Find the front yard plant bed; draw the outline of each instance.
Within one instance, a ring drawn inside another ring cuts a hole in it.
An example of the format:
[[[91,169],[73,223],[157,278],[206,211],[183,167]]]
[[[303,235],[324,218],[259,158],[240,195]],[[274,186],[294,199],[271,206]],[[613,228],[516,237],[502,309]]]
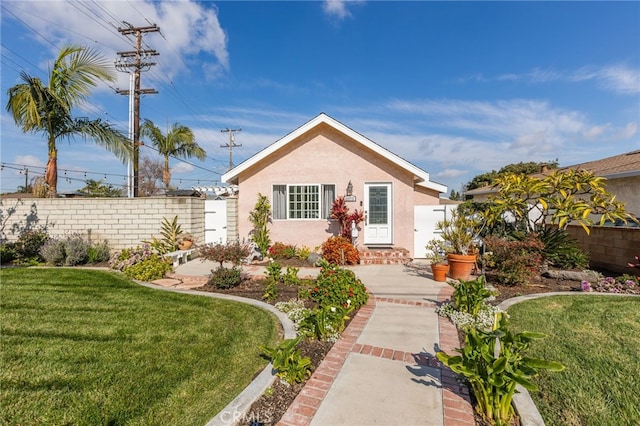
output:
[[[223,289],[218,288],[214,283],[210,283],[197,290],[222,293],[261,300],[276,306],[280,302],[288,302],[295,299],[299,301],[308,309],[322,309],[322,304],[317,301],[318,297],[326,301],[326,296],[319,296],[318,290],[326,288],[315,279],[304,279],[299,281],[297,285],[289,285],[279,280],[275,285],[276,298],[270,299],[265,299],[265,292],[271,282],[268,277],[256,277],[243,279],[240,284],[234,287]],[[266,426],[276,424],[286,412],[306,383],[306,379],[299,383],[287,383],[277,377],[273,384],[251,407],[249,411],[241,420],[239,424],[253,425],[258,424]],[[334,339],[320,339],[316,337],[305,336],[296,347],[300,352],[301,357],[309,357],[314,370],[318,367],[333,345]],[[366,302],[357,289],[353,293],[347,292],[353,299],[354,309],[351,309],[343,325],[345,329],[356,314],[359,307],[358,303]],[[326,275],[344,277],[345,270],[325,263]],[[354,283],[361,291],[365,288],[353,274]],[[351,299],[346,299],[346,305],[351,304]],[[335,289],[330,283],[328,288]],[[350,276],[350,270],[345,276]],[[337,294],[331,293],[332,297]]]
[[[268,363],[260,355],[260,346],[276,344],[280,327],[276,318],[263,310],[249,305],[212,298],[158,291],[135,284],[121,274],[101,271],[59,268],[0,269],[0,324],[2,336],[0,425],[59,424],[204,425],[237,396]]]

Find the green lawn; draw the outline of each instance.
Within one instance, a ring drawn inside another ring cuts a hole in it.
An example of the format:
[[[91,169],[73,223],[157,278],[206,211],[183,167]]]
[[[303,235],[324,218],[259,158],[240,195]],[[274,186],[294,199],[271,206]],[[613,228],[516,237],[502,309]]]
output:
[[[519,303],[508,309],[513,330],[526,330],[546,333],[548,337],[534,343],[529,354],[561,362],[568,368],[560,373],[544,372],[536,379],[541,391],[530,393],[547,425],[640,425],[640,297],[577,296],[543,298]]]
[[[25,424],[58,424],[203,425],[236,396],[267,363],[259,355],[259,345],[273,345],[277,339],[279,327],[275,316],[252,306],[209,298],[159,291],[136,285],[121,275],[99,271],[55,268],[51,269],[0,269],[0,323],[2,338],[0,381],[0,423],[10,425]]]

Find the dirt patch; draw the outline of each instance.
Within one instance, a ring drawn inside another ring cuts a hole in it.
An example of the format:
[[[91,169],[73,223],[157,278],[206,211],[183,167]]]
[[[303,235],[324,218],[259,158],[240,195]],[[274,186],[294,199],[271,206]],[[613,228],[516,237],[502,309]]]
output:
[[[509,286],[499,284],[492,278],[490,271],[487,274],[487,282],[495,287],[498,292],[496,299],[493,303],[497,304],[505,300],[515,297],[531,294],[555,292],[567,292],[572,291],[581,292],[580,282],[563,279],[557,279],[542,277],[533,277],[528,284]]]

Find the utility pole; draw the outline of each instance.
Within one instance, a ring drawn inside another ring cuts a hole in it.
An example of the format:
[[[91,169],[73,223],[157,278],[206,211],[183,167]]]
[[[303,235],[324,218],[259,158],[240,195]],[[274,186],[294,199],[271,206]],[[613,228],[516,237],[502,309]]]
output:
[[[133,191],[130,190],[129,196],[138,197],[139,181],[139,158],[140,136],[140,94],[152,94],[159,93],[154,89],[140,89],[140,82],[141,72],[146,71],[152,66],[157,64],[154,62],[148,62],[143,59],[152,56],[156,56],[160,53],[152,49],[142,49],[142,34],[152,32],[159,32],[160,28],[155,25],[144,27],[134,27],[130,24],[123,21],[127,26],[127,28],[118,28],[119,32],[124,35],[130,35],[134,34],[136,37],[136,50],[130,51],[116,52],[121,57],[116,60],[115,66],[118,71],[127,72],[131,73],[130,69],[133,69],[133,89],[125,90],[116,90],[116,93],[130,96],[130,134],[133,144],[133,182],[129,181],[129,185],[133,186]],[[133,123],[131,126],[131,118],[133,118]]]
[[[229,149],[229,169],[230,171],[233,167],[232,155],[232,151],[234,147],[240,147],[243,145],[239,144],[235,144],[234,141],[234,135],[233,137],[234,132],[239,132],[242,130],[241,128],[237,129],[233,129],[225,128],[227,129],[222,129],[221,132],[228,133],[229,133],[229,143],[219,146],[224,148],[228,147]]]

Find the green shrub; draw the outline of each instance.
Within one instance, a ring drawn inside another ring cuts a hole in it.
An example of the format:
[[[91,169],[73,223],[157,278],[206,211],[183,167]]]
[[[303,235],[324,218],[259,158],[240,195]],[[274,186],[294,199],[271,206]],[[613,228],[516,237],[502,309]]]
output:
[[[212,271],[212,274],[210,279],[210,283],[216,287],[222,289],[226,289],[235,287],[239,285],[242,281],[242,272],[241,268],[237,267],[227,268],[221,266]]]
[[[301,280],[298,278],[299,268],[292,267],[288,267],[287,266],[285,274],[281,277],[285,285],[290,286],[295,286],[300,284]]]
[[[52,237],[48,239],[42,247],[40,251],[41,256],[42,256],[47,264],[58,266],[64,265],[66,256],[65,251],[65,244],[61,239]]]
[[[144,281],[151,281],[163,278],[166,273],[172,271],[172,265],[169,260],[157,254],[151,254],[149,257],[128,267],[123,271],[125,275],[133,279]]]
[[[81,235],[76,233],[69,236],[63,240],[65,253],[65,266],[73,266],[81,264],[85,264],[87,260],[90,243],[84,240]]]
[[[16,243],[11,242],[0,244],[0,264],[8,264],[12,262],[17,258],[17,254],[15,244]]]
[[[341,236],[334,236],[327,239],[321,246],[323,259],[332,264],[343,265],[354,265],[359,263],[360,259],[358,251],[353,245],[349,239]]]
[[[40,250],[48,238],[48,234],[43,230],[24,230],[19,236],[15,244],[16,257],[15,262],[23,265],[32,264],[36,264],[44,260],[40,254]]]
[[[317,277],[315,287],[310,290],[310,298],[322,306],[333,306],[352,307],[356,309],[367,302],[369,296],[364,285],[360,279],[358,279],[353,271],[323,262],[320,272]]]
[[[542,230],[538,235],[544,246],[542,253],[544,259],[550,264],[559,268],[572,269],[578,268],[583,269],[588,267],[588,255],[582,251],[577,240],[570,236],[566,230],[550,227]],[[524,236],[518,235],[515,237],[522,240]]]
[[[263,346],[261,348],[263,352],[272,362],[273,368],[276,372],[277,376],[289,384],[300,383],[309,377],[313,368],[310,357],[302,357],[300,351],[296,348],[303,336],[298,336],[297,338],[285,340],[276,347],[272,348]]]
[[[280,263],[274,261],[270,261],[266,267],[265,273],[268,281],[272,281],[276,283],[280,282],[282,278],[282,267]]]
[[[39,253],[47,263],[56,266],[74,266],[89,263],[98,263],[109,259],[109,249],[105,242],[93,246],[88,242],[83,239],[82,235],[75,233],[62,238],[48,238]]]
[[[484,238],[487,249],[491,254],[491,261],[490,265],[493,267],[497,281],[503,284],[512,286],[527,283],[532,275],[539,275],[542,263],[542,251],[544,246],[536,234],[527,234],[522,241],[514,240],[492,236],[488,236]]]
[[[451,303],[446,302],[437,308],[436,312],[441,316],[449,318],[454,325],[458,328],[464,330],[471,328],[490,329],[494,326],[495,315],[503,311],[496,307],[489,305],[487,302],[493,298],[494,292],[487,288],[485,284],[485,280],[483,276],[479,276],[476,280],[458,280],[458,282],[449,281],[449,283],[454,289]]]
[[[301,246],[303,247],[296,248],[296,251],[295,256],[301,260],[306,261],[311,253],[311,249],[310,248],[306,246]]]
[[[265,286],[264,291],[262,298],[262,299],[267,301],[268,302],[272,302],[276,300],[278,295],[277,281],[270,280],[268,279]]]
[[[334,342],[338,340],[340,333],[344,330],[347,318],[349,319],[348,315],[354,308],[346,308],[339,306],[324,306],[311,310],[307,310],[301,320],[297,325],[298,332],[308,337],[312,337],[321,340]]]
[[[93,244],[90,246],[87,255],[87,263],[91,264],[95,264],[103,262],[109,260],[110,256],[110,249],[107,241],[106,240]]]
[[[485,286],[485,280],[483,276],[480,276],[474,280],[458,280],[458,283],[450,283],[454,288],[454,292],[452,298],[454,308],[462,312],[468,313],[475,316],[486,302],[490,298],[495,294]]]

